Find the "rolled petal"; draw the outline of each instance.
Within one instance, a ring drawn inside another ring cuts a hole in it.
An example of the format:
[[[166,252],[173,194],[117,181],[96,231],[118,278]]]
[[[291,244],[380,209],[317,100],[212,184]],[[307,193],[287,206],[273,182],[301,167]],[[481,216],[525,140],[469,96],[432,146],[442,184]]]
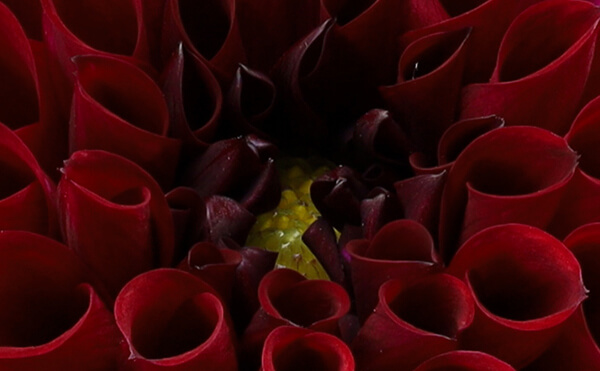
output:
[[[197,57],[186,52],[181,45],[168,61],[161,75],[160,80],[170,114],[170,123],[169,136],[181,139],[184,153],[189,156],[194,156],[201,152],[210,142],[215,134],[221,113],[223,102],[222,92],[219,83],[204,62]]]
[[[199,242],[192,246],[188,254],[187,258],[180,263],[178,268],[186,271],[198,277],[213,287],[225,304],[229,304],[231,301],[232,291],[235,279],[235,273],[238,266],[242,260],[241,254],[237,251],[230,249],[220,249],[215,245],[209,242]]]
[[[148,68],[149,55],[147,38],[143,20],[143,11],[142,2],[138,0],[114,1],[105,1],[89,0],[75,4],[65,0],[40,0],[43,11],[43,20],[44,40],[65,73],[65,77],[71,79],[71,75],[75,70],[75,66],[70,59],[77,55],[91,54],[98,55],[113,55]]]
[[[176,370],[195,369],[233,371],[237,370],[237,362],[234,348],[230,321],[224,307],[208,284],[186,272],[170,269],[158,269],[138,276],[129,282],[120,293],[115,303],[115,318],[118,326],[125,338],[129,354],[125,367],[132,370],[158,370],[171,369]]]
[[[465,46],[470,34],[470,29],[464,29],[456,31],[432,34],[415,41],[405,49],[399,61],[397,81],[395,85],[380,87],[380,91],[394,117],[403,127],[407,133],[415,150],[423,153],[433,162],[436,158],[438,141],[446,129],[454,122],[459,98],[467,50]]]
[[[319,218],[308,227],[302,236],[302,240],[308,247],[322,265],[330,279],[336,283],[343,284],[345,280],[345,276],[344,269],[338,247],[337,240],[333,227],[323,218]]]
[[[350,258],[351,274],[359,319],[363,322],[377,305],[377,293],[381,285],[388,280],[394,278],[400,279],[406,282],[433,272],[440,267],[436,264],[439,260],[431,236],[425,227],[414,221],[405,219],[388,223],[381,229],[377,233],[371,241],[363,239],[352,240],[344,247]]]
[[[489,83],[469,85],[463,90],[461,113],[462,119],[495,114],[502,117],[507,125],[532,125],[542,127],[561,135],[566,133],[577,111],[592,60],[600,12],[592,4],[582,1],[553,0],[534,5],[518,16],[507,31],[499,51],[497,63]],[[554,86],[564,86],[565,89],[555,90]],[[522,35],[529,35],[524,43]],[[549,105],[557,109],[548,110]],[[549,36],[554,42],[547,42]]]
[[[202,221],[201,217],[204,210],[204,204],[201,198],[193,189],[186,187],[177,187],[167,193],[165,197],[170,209],[174,224],[175,246],[174,261],[181,261],[186,257],[189,250],[194,244],[202,239],[203,231],[199,227]]]
[[[256,220],[255,216],[237,202],[229,198],[221,196],[212,196],[204,199],[204,205],[200,219],[200,229],[202,233],[202,240],[210,241],[217,244],[222,238],[229,238],[241,245],[247,238],[250,231]]]
[[[350,300],[343,287],[331,281],[319,280],[309,280],[296,271],[284,268],[275,270],[264,276],[258,289],[258,297],[261,307],[254,316],[244,333],[242,340],[244,351],[250,362],[257,361],[264,342],[268,334],[277,327],[284,325],[293,325],[340,336],[338,321],[350,310]]]
[[[563,242],[573,253],[577,259],[581,267],[583,276],[583,281],[586,287],[589,291],[588,298],[584,301],[582,306],[589,331],[592,335],[598,344],[600,344],[600,275],[598,275],[600,267],[600,223],[591,223],[578,228],[567,236]]]
[[[162,91],[149,76],[136,66],[114,57],[102,56],[78,56],[75,60],[77,71],[70,117],[70,152],[86,149],[102,149],[125,157],[135,162],[149,172],[163,187],[168,188],[173,181],[179,155],[179,141],[166,137],[169,126],[169,114]]]
[[[351,352],[347,345],[337,338],[328,334],[290,326],[283,326],[273,330],[266,340],[262,355],[262,364],[261,371],[291,371],[296,369],[322,371],[355,371],[355,363]]]
[[[115,368],[121,339],[111,314],[89,283],[88,272],[74,254],[65,246],[55,241],[32,233],[4,231],[0,236],[0,268],[2,272],[0,283],[0,299],[3,304],[0,313],[0,368],[14,370],[34,370],[38,369],[55,370],[75,369],[106,370]]]
[[[394,279],[383,284],[379,290],[379,303],[375,311],[369,317],[352,343],[352,349],[355,356],[358,370],[411,370],[424,361],[438,354],[447,352],[458,348],[457,336],[470,325],[475,313],[474,302],[466,285],[454,277],[444,274],[428,276],[411,282]]]
[[[56,210],[56,192],[55,185],[40,167],[33,155],[17,135],[4,125],[0,124],[0,167],[3,174],[3,179],[0,183],[0,230],[25,230],[57,238],[58,232],[58,220]]]
[[[481,136],[473,142],[459,155],[449,173],[442,197],[440,228],[440,245],[442,254],[446,262],[450,259],[460,244],[473,234],[488,226],[513,222],[527,224],[543,228],[549,225],[556,212],[564,190],[575,169],[577,158],[576,153],[570,149],[565,140],[543,129],[532,127],[508,127],[494,130]]]
[[[43,37],[42,24],[42,9],[40,0],[29,0],[25,1],[21,0],[4,0],[3,3],[15,14],[26,33],[28,38],[41,41]]]
[[[60,212],[64,238],[67,243],[103,282],[113,299],[125,283],[135,276],[158,265],[169,267],[172,263],[174,248],[174,232],[173,221],[163,193],[151,176],[135,164],[119,156],[99,150],[76,151],[62,168],[63,175],[58,188]]]
[[[510,371],[516,371],[513,367],[506,363],[488,354],[474,351],[457,350],[436,356],[419,365],[414,371],[441,371],[451,369],[457,371],[472,371],[485,370]]]
[[[452,17],[431,24],[427,27],[417,28],[402,35],[401,40],[401,45],[406,46],[418,39],[431,34],[459,30],[468,27],[472,28],[467,45],[467,53],[464,79],[468,82],[486,82],[492,74],[496,60],[497,52],[506,31],[516,17],[527,8],[541,0],[492,0],[461,2],[443,0],[439,2],[444,6],[444,10]]]
[[[165,59],[170,57],[171,53],[182,43],[185,48],[209,66],[219,79],[228,83],[232,78],[239,63],[244,63],[245,59],[236,14],[236,2],[232,0],[214,0],[198,2],[191,0],[167,0],[165,6],[162,40],[162,54]]]
[[[475,299],[477,311],[472,325],[458,337],[463,348],[482,351],[491,354],[519,369],[531,362],[543,352],[559,334],[565,322],[576,310],[587,294],[583,285],[580,266],[572,253],[559,241],[545,232],[534,227],[518,224],[506,224],[488,228],[471,237],[459,250],[446,271],[458,277],[466,282]]]
[[[402,213],[401,206],[395,194],[383,188],[378,187],[373,189],[361,203],[360,207],[363,232],[364,239],[373,239],[377,232],[384,226],[390,222],[402,218]]]

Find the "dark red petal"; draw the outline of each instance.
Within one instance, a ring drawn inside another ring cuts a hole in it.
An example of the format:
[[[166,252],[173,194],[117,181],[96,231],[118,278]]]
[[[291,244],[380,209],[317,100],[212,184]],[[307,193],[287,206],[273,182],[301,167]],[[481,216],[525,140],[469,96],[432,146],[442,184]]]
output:
[[[165,197],[169,206],[173,220],[175,233],[175,247],[174,261],[181,261],[187,254],[192,245],[202,239],[202,231],[199,227],[201,223],[201,215],[204,210],[204,204],[201,198],[193,189],[185,187],[177,187],[165,195]]]
[[[470,29],[464,29],[456,31],[432,34],[417,40],[407,47],[400,58],[399,63],[397,81],[396,85],[386,86],[379,89],[393,116],[405,129],[415,150],[425,153],[431,162],[435,160],[438,142],[443,133],[455,119],[460,92],[467,49],[465,45],[469,37]]]
[[[293,325],[340,336],[338,321],[350,310],[350,300],[343,287],[331,281],[317,280],[307,280],[298,272],[288,269],[276,269],[266,275],[261,281],[258,291],[258,296],[261,307],[254,316],[244,333],[242,340],[245,356],[249,362],[258,362],[260,351],[268,334],[277,327],[284,325]]]
[[[564,243],[573,253],[581,266],[584,284],[589,291],[588,298],[582,303],[583,311],[587,325],[591,334],[598,344],[600,344],[600,239],[600,223],[591,223],[578,228],[570,234],[564,239]]]
[[[588,370],[593,370],[597,368],[600,363],[600,350],[589,332],[584,317],[583,312],[580,308],[569,318],[565,324],[562,332],[555,342],[537,359],[523,370],[530,371],[543,371],[553,369]]]
[[[129,354],[126,367],[133,370],[194,369],[232,371],[237,370],[237,362],[233,345],[232,330],[228,316],[223,306],[208,284],[186,272],[170,269],[158,269],[138,276],[129,282],[120,293],[115,303],[115,319],[126,340]]]
[[[189,272],[198,277],[213,287],[225,304],[230,304],[235,277],[236,270],[242,259],[241,254],[237,251],[229,249],[219,249],[215,244],[208,242],[198,242],[190,250],[186,259],[179,264],[179,268]]]
[[[403,210],[404,216],[407,219],[413,220],[425,226],[432,236],[437,236],[439,226],[438,223],[441,198],[447,174],[447,171],[435,174],[428,174],[420,175],[394,183],[398,198]]]
[[[477,6],[461,14],[454,14],[455,10],[450,8],[466,4],[466,2],[443,1],[444,6],[455,16],[451,18],[435,23],[428,27],[418,28],[403,35],[400,43],[405,46],[416,40],[433,33],[454,31],[468,27],[472,28],[467,47],[468,51],[465,72],[465,80],[469,82],[482,82],[488,80],[494,68],[497,53],[502,39],[507,29],[516,16],[528,7],[541,0],[488,0],[475,2]]]
[[[234,133],[248,134],[252,133],[266,138],[265,130],[267,129],[265,123],[273,110],[276,96],[276,90],[274,84],[268,76],[256,70],[251,69],[241,64],[235,75],[226,97],[226,119],[232,127],[227,128]]]
[[[212,139],[215,134],[223,103],[222,91],[218,82],[205,63],[195,56],[188,53],[180,46],[168,61],[161,75],[160,80],[170,114],[170,123],[169,136],[181,139],[183,143],[183,149],[187,156],[196,156]]]
[[[448,175],[442,198],[440,229],[440,247],[445,260],[449,261],[459,245],[476,232],[486,227],[498,224],[513,222],[528,224],[543,228],[549,225],[556,211],[566,184],[572,176],[576,165],[577,155],[568,146],[565,140],[543,129],[532,127],[507,127],[497,129],[481,136],[471,143],[458,157]]]
[[[355,364],[351,351],[341,340],[329,334],[317,332],[306,329],[288,326],[282,326],[275,330],[267,337],[262,354],[262,366],[261,371],[285,371],[302,370],[325,371],[355,371]]]
[[[202,232],[202,239],[208,241],[215,243],[224,238],[229,238],[241,245],[246,241],[249,232],[256,220],[255,216],[235,201],[229,198],[221,196],[212,196],[205,199],[200,221],[200,229]]]
[[[589,3],[581,1],[576,2],[558,0],[539,3],[533,6],[522,13],[508,29],[499,51],[496,67],[489,83],[469,85],[464,89],[462,99],[461,118],[470,118],[494,114],[502,117],[507,125],[533,125],[545,128],[561,135],[566,133],[579,105],[591,63],[600,15],[596,7]],[[555,86],[564,86],[564,89],[555,90]],[[552,38],[553,42],[547,42],[548,38]],[[551,111],[546,107],[555,107]],[[525,40],[522,35],[529,35]]]
[[[75,66],[70,59],[75,56],[85,54],[115,55],[147,68],[149,56],[146,32],[143,21],[143,15],[142,2],[138,0],[114,1],[104,1],[90,0],[74,4],[67,0],[40,0],[43,8],[43,16],[44,38],[52,54],[58,61],[64,70],[67,78],[71,78],[70,74],[75,71]]]
[[[0,229],[7,230],[15,229],[20,230],[26,230],[54,237],[58,236],[58,220],[56,212],[56,192],[55,185],[43,171],[30,151],[17,135],[4,125],[0,124],[0,167],[4,178],[0,183]]]
[[[520,224],[504,224],[485,229],[472,237],[460,248],[450,264],[448,272],[466,281],[476,301],[477,312],[473,323],[459,338],[462,347],[489,353],[509,363],[516,368],[521,368],[541,354],[552,342],[569,316],[573,314],[585,297],[580,267],[574,255],[558,240],[540,229]]]
[[[193,0],[167,0],[164,12],[162,43],[162,54],[164,59],[169,58],[171,54],[181,44],[194,55],[207,64],[219,79],[228,83],[232,78],[239,63],[243,63],[245,59],[236,14],[236,3],[232,0],[209,0],[200,2]]]
[[[169,187],[173,180],[179,154],[179,144],[177,140],[166,137],[169,125],[169,114],[162,92],[152,79],[136,66],[113,57],[89,55],[91,56],[79,56],[74,59],[77,68],[70,120],[70,152],[85,149],[100,149],[115,153],[132,160],[145,169],[165,188]]]
[[[174,248],[174,228],[168,205],[160,188],[150,175],[135,164],[119,156],[99,150],[76,151],[65,164],[63,175],[58,187],[60,212],[64,236],[67,243],[102,280],[110,294],[114,297],[125,283],[136,275],[157,265],[168,266],[172,264]]]
[[[346,245],[345,249],[350,256],[351,274],[359,319],[363,322],[375,307],[377,303],[377,292],[382,284],[389,279],[396,278],[408,281],[430,273],[438,269],[438,259],[431,236],[423,226],[416,222],[409,220],[399,220],[389,223],[379,230],[372,241],[364,240],[352,240]]]
[[[277,60],[292,44],[306,35],[321,23],[321,1],[315,0],[292,1],[252,0],[238,0],[236,4],[240,33],[248,59],[248,63],[251,67],[267,72]]]
[[[42,10],[40,0],[31,0],[27,1],[19,0],[3,0],[3,3],[15,14],[26,33],[28,38],[40,41],[42,40]]]
[[[343,284],[345,280],[345,276],[341,259],[338,248],[337,239],[334,230],[328,222],[324,218],[319,218],[307,228],[302,237],[303,242],[306,244],[326,271],[331,280],[339,284]]]
[[[0,236],[0,262],[2,274],[0,282],[0,299],[3,304],[0,313],[0,367],[9,370],[55,370],[76,369],[105,370],[115,368],[120,337],[111,315],[89,283],[89,277],[85,268],[73,253],[65,246],[47,238],[26,232],[15,232],[5,231]]]
[[[352,343],[352,348],[359,369],[380,370],[411,370],[422,362],[438,354],[457,349],[456,336],[471,324],[475,311],[473,299],[466,285],[454,277],[443,274],[429,276],[410,282],[396,279],[388,281],[379,290],[379,303],[373,314],[371,314]]]
[[[442,371],[450,369],[454,371],[475,371],[484,370],[507,371],[516,371],[513,367],[506,363],[488,354],[474,351],[457,350],[435,356],[420,365],[413,371]]]
[[[401,206],[395,194],[383,188],[378,187],[373,189],[361,203],[360,208],[363,232],[364,239],[372,239],[381,228],[390,222],[401,218],[403,214],[401,208]]]

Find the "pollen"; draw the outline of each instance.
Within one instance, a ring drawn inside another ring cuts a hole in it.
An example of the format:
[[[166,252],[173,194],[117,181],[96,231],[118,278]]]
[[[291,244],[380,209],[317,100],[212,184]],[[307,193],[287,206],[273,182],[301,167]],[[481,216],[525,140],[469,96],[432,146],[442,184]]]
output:
[[[310,188],[313,181],[331,168],[321,162],[315,165],[318,161],[310,161],[294,158],[286,158],[277,161],[278,168],[282,190],[280,201],[277,207],[272,211],[259,215],[255,224],[250,232],[246,245],[260,247],[270,251],[279,253],[276,262],[276,268],[287,268],[294,269],[310,279],[329,279],[325,269],[302,240],[302,235],[306,230],[320,215],[310,197]]]

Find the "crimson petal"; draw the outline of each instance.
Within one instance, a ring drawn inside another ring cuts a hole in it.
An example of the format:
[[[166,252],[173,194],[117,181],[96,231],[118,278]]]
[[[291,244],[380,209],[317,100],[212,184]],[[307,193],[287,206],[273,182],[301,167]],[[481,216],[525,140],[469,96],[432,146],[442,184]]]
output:
[[[474,141],[459,155],[449,173],[442,197],[440,229],[440,246],[444,259],[448,262],[462,241],[486,227],[503,223],[514,222],[533,225],[542,228],[548,226],[557,210],[562,194],[575,169],[577,156],[568,146],[565,140],[543,129],[532,127],[508,127],[497,129],[481,136]]]
[[[465,46],[470,34],[470,29],[462,29],[457,31],[427,35],[409,45],[404,51],[399,61],[397,84],[390,86],[380,87],[380,91],[395,119],[403,126],[416,150],[425,154],[432,163],[435,159],[438,141],[444,132],[455,119],[459,99],[466,54]],[[439,88],[444,85],[444,89]]]
[[[460,350],[458,351],[453,351],[435,356],[418,366],[414,371],[442,371],[450,369],[454,371],[475,371],[484,370],[507,371],[516,371],[513,367],[506,363],[488,354],[474,351],[468,351]]]
[[[462,99],[461,118],[469,118],[495,114],[502,117],[507,125],[533,125],[543,127],[561,135],[566,132],[576,113],[590,68],[600,12],[590,2],[553,0],[534,5],[518,16],[507,31],[499,51],[497,64],[489,83],[469,85],[464,89]],[[555,86],[564,86],[564,89],[556,90]],[[548,111],[549,106],[557,108]],[[525,40],[522,35],[530,35]],[[550,37],[554,42],[546,42]]]
[[[379,290],[379,303],[373,314],[371,314],[352,343],[358,369],[368,371],[411,370],[422,362],[438,354],[450,351],[458,348],[457,336],[470,325],[475,313],[474,302],[466,285],[454,277],[444,274],[428,276],[411,282],[396,279],[386,282]]]
[[[182,43],[186,49],[203,62],[207,64],[220,80],[228,83],[232,78],[239,63],[243,63],[245,58],[238,26],[236,12],[236,4],[234,0],[208,0],[199,2],[192,0],[166,0],[163,24],[162,45],[162,54],[165,59]]]
[[[9,370],[56,370],[75,369],[104,370],[115,368],[119,347],[120,337],[109,310],[105,307],[98,295],[89,284],[88,272],[78,259],[66,246],[44,237],[27,232],[16,232],[4,231],[0,236],[0,262],[2,273],[0,284],[0,299],[3,304],[0,313],[1,328],[0,339],[0,368]]]
[[[437,254],[434,249],[433,241],[428,231],[419,223],[405,219],[391,222],[381,228],[371,241],[364,239],[352,240],[346,244],[345,249],[350,256],[351,274],[359,319],[363,322],[377,305],[377,292],[382,284],[389,279],[396,278],[408,281],[433,272],[439,268]]]
[[[117,324],[125,338],[129,352],[125,367],[132,370],[194,369],[232,371],[237,370],[237,365],[230,322],[224,307],[208,284],[186,272],[165,268],[144,273],[131,280],[120,293],[115,303],[115,316]]]
[[[110,295],[114,297],[125,283],[136,275],[152,268],[156,265],[167,266],[172,264],[174,249],[174,228],[168,205],[160,188],[150,175],[135,164],[119,156],[99,150],[76,151],[62,168],[63,176],[58,186],[59,206],[64,237],[67,243],[105,284]]]
[[[466,282],[475,299],[477,309],[473,324],[458,337],[462,347],[492,354],[516,368],[521,368],[531,362],[545,350],[559,334],[564,323],[576,310],[585,297],[586,291],[583,285],[580,266],[572,253],[559,241],[540,229],[520,224],[505,224],[485,229],[471,237],[459,250],[451,262],[447,272],[458,277]]]
[[[276,329],[267,337],[262,354],[262,366],[260,371],[285,371],[302,370],[325,371],[355,371],[355,364],[351,351],[340,339],[328,334],[290,326],[283,326]]]
[[[324,218],[319,218],[308,227],[302,236],[302,240],[308,247],[322,265],[326,271],[331,280],[339,284],[344,284],[345,280],[345,276],[341,259],[338,248],[337,239],[334,230],[328,222]]]
[[[159,88],[149,76],[136,66],[116,58],[104,56],[79,56],[74,59],[77,68],[70,120],[70,152],[86,149],[102,149],[118,154],[135,162],[148,171],[164,188],[168,188],[173,180],[179,153],[179,144],[177,140],[166,137],[169,125],[169,115],[163,95]]]
[[[3,0],[3,3],[15,14],[26,33],[28,38],[41,41],[43,37],[42,24],[42,8],[39,0],[30,0],[26,1],[20,0]]]

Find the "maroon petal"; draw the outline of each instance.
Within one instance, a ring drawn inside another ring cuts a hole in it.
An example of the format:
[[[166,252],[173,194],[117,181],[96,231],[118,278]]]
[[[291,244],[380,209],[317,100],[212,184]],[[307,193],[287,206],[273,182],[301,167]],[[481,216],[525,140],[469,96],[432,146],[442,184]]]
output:
[[[437,236],[439,225],[438,221],[439,217],[441,198],[447,175],[447,171],[435,174],[428,174],[420,175],[397,182],[394,185],[399,200],[403,208],[404,218],[413,220],[425,226],[432,236]]]
[[[311,198],[322,216],[336,228],[340,229],[346,224],[360,225],[361,218],[360,213],[360,203],[366,195],[368,191],[366,186],[362,182],[360,174],[351,168],[346,166],[339,166],[318,178],[311,184]]]
[[[465,45],[469,37],[470,29],[463,29],[457,31],[427,35],[409,45],[400,57],[398,70],[397,83],[391,86],[381,87],[380,91],[395,119],[402,124],[416,150],[422,152],[433,162],[436,157],[436,151],[439,139],[455,118],[460,92],[466,53]]]
[[[187,50],[207,64],[219,79],[226,82],[231,80],[239,63],[243,63],[245,58],[238,26],[236,12],[236,3],[232,0],[209,0],[200,2],[192,0],[167,0],[165,8],[162,39],[162,54],[166,60],[181,42]]]
[[[341,259],[338,248],[337,237],[334,230],[328,222],[324,218],[319,218],[308,227],[302,236],[302,240],[309,248],[326,271],[331,280],[339,284],[343,284],[345,280],[344,268]]]
[[[258,296],[261,306],[246,329],[242,339],[243,347],[249,362],[257,361],[263,344],[268,334],[277,327],[284,325],[293,325],[340,336],[338,321],[350,310],[350,300],[343,287],[331,281],[319,280],[308,280],[298,272],[288,269],[276,269],[267,274],[261,281],[258,291]]]
[[[554,343],[537,359],[522,370],[531,371],[541,371],[553,369],[588,370],[593,370],[597,368],[600,363],[600,350],[589,332],[582,310],[578,309],[566,322],[563,331]]]
[[[235,201],[229,198],[221,196],[212,196],[205,199],[200,221],[200,229],[202,232],[202,240],[218,243],[222,238],[229,238],[242,245],[247,238],[249,232],[256,220],[255,216]]]
[[[116,58],[104,56],[79,56],[74,59],[77,69],[70,119],[70,152],[86,149],[102,149],[125,157],[135,162],[148,171],[163,187],[168,188],[173,180],[179,154],[179,144],[177,140],[166,137],[169,124],[169,115],[163,94],[151,78],[136,66]]]
[[[236,5],[241,37],[247,54],[249,66],[267,72],[282,54],[295,42],[303,37],[318,26],[321,22],[321,0],[308,0],[288,2],[265,0],[237,0]]]
[[[219,249],[215,244],[208,242],[198,242],[190,250],[186,259],[180,263],[178,268],[186,271],[198,277],[210,285],[220,296],[223,302],[227,304],[231,302],[232,291],[235,278],[235,273],[238,266],[242,260],[241,254],[237,251],[229,249]]]
[[[438,269],[438,258],[434,248],[433,241],[428,231],[419,223],[409,220],[398,220],[387,224],[379,231],[371,241],[362,239],[349,241],[345,249],[350,256],[351,274],[359,319],[363,322],[377,305],[377,292],[380,286],[389,279],[396,278],[408,281],[430,273]]]
[[[3,304],[0,313],[0,367],[9,370],[55,370],[76,369],[105,370],[115,368],[120,338],[111,314],[90,285],[86,269],[72,252],[63,245],[44,237],[26,232],[5,232],[0,235],[0,258],[2,274],[0,282],[0,299]]]
[[[44,39],[52,54],[56,58],[65,72],[65,76],[70,79],[75,67],[71,60],[73,56],[86,54],[103,55],[113,55],[142,66],[148,69],[148,47],[143,19],[142,1],[137,0],[115,1],[101,1],[91,0],[75,4],[66,0],[40,0],[43,8],[43,17]]]
[[[411,370],[422,362],[438,354],[458,349],[457,335],[470,325],[475,311],[473,300],[466,285],[454,277],[443,274],[429,276],[412,282],[401,280],[391,280],[380,287],[379,294],[379,303],[373,314],[371,314],[352,343],[352,349],[355,356],[358,369],[378,371],[391,370]]]
[[[361,203],[360,208],[361,214],[363,233],[364,238],[369,239],[373,239],[377,232],[384,226],[390,222],[401,218],[403,214],[397,196],[386,189],[378,187],[373,189]]]
[[[61,219],[65,241],[81,258],[102,281],[113,298],[125,283],[138,274],[150,269],[156,265],[167,266],[172,264],[174,245],[174,234],[173,222],[164,196],[157,183],[137,165],[119,156],[102,151],[91,150],[75,152],[62,169],[63,175],[58,188]]]
[[[265,138],[265,122],[273,110],[276,96],[276,90],[274,84],[268,76],[256,70],[251,69],[241,64],[237,70],[230,88],[226,97],[226,105],[227,119],[231,126],[235,129],[235,133],[247,134],[252,133]]]
[[[600,223],[591,223],[578,228],[570,234],[564,239],[564,243],[573,253],[581,266],[584,284],[589,291],[588,297],[583,303],[583,312],[590,332],[598,344],[600,344],[600,275],[597,274],[600,272]]]
[[[580,266],[574,256],[562,243],[543,231],[533,227],[519,224],[506,224],[488,228],[471,237],[458,251],[447,271],[465,281],[475,298],[477,311],[473,324],[460,335],[461,347],[486,352],[499,358],[517,368],[523,367],[542,353],[557,336],[568,317],[573,314],[585,297],[585,289],[583,285]]]
[[[202,239],[202,230],[200,226],[202,222],[201,216],[204,210],[204,204],[201,198],[193,189],[185,187],[177,187],[165,195],[166,200],[169,206],[173,220],[175,233],[175,246],[174,261],[181,261],[187,255],[188,251],[194,244]]]
[[[576,113],[590,66],[596,37],[599,13],[594,5],[581,1],[574,2],[559,0],[544,2],[533,6],[522,13],[508,29],[499,51],[497,64],[489,83],[469,85],[464,89],[462,99],[461,118],[469,118],[495,114],[505,119],[506,125],[533,125],[542,127],[562,135],[566,132]],[[564,86],[564,89],[556,90],[555,86]],[[523,39],[523,35],[529,35],[528,39]],[[556,107],[550,111],[546,107]],[[550,37],[554,42],[547,42]]]
[[[424,36],[440,32],[446,32],[458,30],[468,27],[472,28],[467,47],[467,57],[465,71],[465,80],[469,82],[482,82],[488,80],[494,68],[497,53],[502,39],[507,29],[516,16],[532,5],[541,0],[489,0],[462,2],[445,0],[441,1],[446,11],[453,17],[442,21],[434,23],[427,27],[418,28],[403,35],[400,43],[405,46]],[[464,10],[465,4],[468,8]]]
[[[468,119],[457,122],[450,126],[443,134],[438,143],[438,163],[442,165],[445,164],[453,163],[463,150],[474,140],[480,136],[490,131],[504,126],[504,119],[493,115],[490,116]]]
[[[414,371],[442,371],[450,369],[454,371],[474,371],[485,370],[508,371],[516,371],[513,367],[506,363],[488,354],[474,351],[469,351],[459,350],[457,351],[453,351],[436,356],[419,365]]]
[[[115,303],[115,319],[126,340],[129,354],[126,363],[127,369],[137,370],[191,369],[237,371],[237,362],[233,345],[232,331],[226,311],[212,289],[203,281],[185,272],[171,269],[158,269],[138,276],[128,283],[119,294]]]
[[[494,130],[481,136],[470,144],[458,157],[448,175],[442,198],[440,229],[440,244],[442,253],[446,262],[450,259],[460,244],[472,235],[486,227],[498,224],[513,222],[533,225],[542,228],[548,226],[556,211],[563,192],[575,169],[577,157],[564,140],[548,131],[533,127],[508,127]]]
[[[306,329],[288,326],[283,326],[276,329],[267,337],[262,354],[262,366],[260,371],[284,371],[303,370],[326,371],[355,371],[355,364],[351,351],[340,339],[325,333],[316,332]]]
[[[3,180],[0,184],[0,230],[27,230],[52,237],[56,237],[58,233],[58,220],[56,212],[55,186],[48,176],[42,170],[32,154],[21,140],[8,128],[0,123],[0,166]]]
[[[39,0],[30,0],[26,1],[20,0],[3,0],[3,3],[15,14],[26,33],[28,38],[41,41],[43,36],[42,25],[42,8]]]
[[[215,134],[223,103],[222,91],[218,82],[204,62],[197,57],[188,53],[180,46],[169,60],[161,75],[161,85],[169,109],[171,126],[168,135],[182,140],[184,152],[189,156],[197,155],[212,139]]]

